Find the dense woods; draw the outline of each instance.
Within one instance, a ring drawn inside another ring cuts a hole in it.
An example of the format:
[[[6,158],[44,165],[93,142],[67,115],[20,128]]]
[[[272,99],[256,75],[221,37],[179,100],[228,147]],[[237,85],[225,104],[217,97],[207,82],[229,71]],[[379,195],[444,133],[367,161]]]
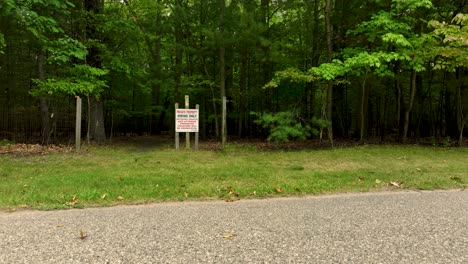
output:
[[[223,95],[228,98],[227,131],[229,137],[255,137],[281,141],[319,137],[333,144],[334,138],[348,138],[364,142],[370,138],[391,142],[405,142],[422,138],[462,143],[468,120],[468,1],[463,0],[136,0],[0,0],[0,139],[46,143],[72,141],[74,136],[75,97],[84,98],[83,134],[97,143],[104,143],[116,135],[142,135],[172,133],[174,129],[174,102],[183,105],[184,95],[189,95],[192,104],[200,104],[200,133],[205,138],[221,137],[221,103]]]

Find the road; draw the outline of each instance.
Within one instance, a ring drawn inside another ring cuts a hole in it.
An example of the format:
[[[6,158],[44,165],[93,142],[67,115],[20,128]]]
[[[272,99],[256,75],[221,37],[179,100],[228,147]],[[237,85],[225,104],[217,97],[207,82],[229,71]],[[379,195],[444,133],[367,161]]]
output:
[[[0,263],[316,263],[468,263],[468,191],[453,190],[425,192],[408,191],[358,194],[348,194],[257,200],[242,200],[231,203],[221,201],[201,202],[176,202],[145,205],[53,211],[21,211],[10,213],[0,212]],[[81,240],[81,230],[85,238]]]

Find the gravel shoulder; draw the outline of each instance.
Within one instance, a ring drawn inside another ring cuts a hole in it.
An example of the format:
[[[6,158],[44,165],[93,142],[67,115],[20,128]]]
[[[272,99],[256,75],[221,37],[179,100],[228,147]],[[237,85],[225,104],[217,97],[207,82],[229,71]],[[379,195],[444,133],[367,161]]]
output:
[[[257,200],[242,200],[232,203],[220,202],[185,202],[58,211],[38,211],[0,212],[0,263],[253,263],[468,263],[468,191],[453,190],[424,192],[411,191],[319,196]]]

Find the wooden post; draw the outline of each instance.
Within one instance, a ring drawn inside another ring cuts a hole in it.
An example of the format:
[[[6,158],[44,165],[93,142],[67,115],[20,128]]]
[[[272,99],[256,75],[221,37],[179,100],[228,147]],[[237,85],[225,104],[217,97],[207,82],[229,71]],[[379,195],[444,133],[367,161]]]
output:
[[[198,151],[199,149],[199,132],[196,132],[195,135],[195,151]],[[199,111],[199,108],[200,108],[198,103],[197,105],[196,103],[196,109]],[[200,112],[199,112],[198,113],[198,119],[200,116]],[[199,128],[199,123],[198,126]]]
[[[175,149],[178,150],[179,150],[179,133],[177,132],[177,128],[175,128]],[[179,109],[179,104],[177,103],[175,103],[175,112],[177,112],[178,107]]]
[[[81,118],[82,112],[82,101],[80,97],[77,97],[76,104],[76,115],[75,138],[76,152],[80,152],[81,146],[81,122],[82,116]]]
[[[188,132],[186,132],[186,149],[190,149],[190,133]],[[185,109],[189,109],[189,96],[187,95],[185,95]]]
[[[227,112],[226,107],[227,101],[226,103],[226,98],[224,95],[222,103],[222,127],[221,131],[222,143],[222,149],[224,150],[226,142],[227,129],[226,126],[226,118]]]

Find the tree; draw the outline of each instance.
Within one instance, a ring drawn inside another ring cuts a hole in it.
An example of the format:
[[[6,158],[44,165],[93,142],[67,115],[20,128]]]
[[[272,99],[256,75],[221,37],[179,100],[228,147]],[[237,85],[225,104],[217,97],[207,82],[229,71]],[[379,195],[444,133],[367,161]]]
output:
[[[466,75],[468,66],[468,15],[460,13],[455,15],[450,24],[445,22],[431,21],[430,24],[435,30],[431,34],[439,39],[439,45],[434,50],[437,55],[437,59],[434,68],[449,71],[456,72],[457,79],[459,82],[457,86],[457,122],[459,130],[459,145],[463,146],[463,134],[468,118],[467,112],[468,110],[468,83],[466,79]]]

